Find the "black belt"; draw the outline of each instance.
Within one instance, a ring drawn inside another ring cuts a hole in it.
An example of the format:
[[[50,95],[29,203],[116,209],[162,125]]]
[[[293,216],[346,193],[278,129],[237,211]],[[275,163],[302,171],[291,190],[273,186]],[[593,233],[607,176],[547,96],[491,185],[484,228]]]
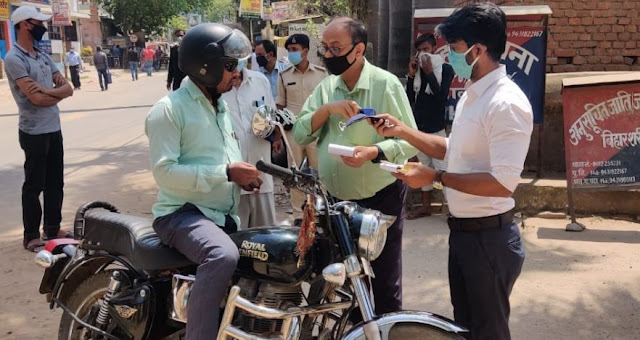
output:
[[[513,223],[514,213],[514,209],[501,214],[478,218],[457,218],[449,215],[447,222],[451,231],[456,231],[471,232],[497,228]]]

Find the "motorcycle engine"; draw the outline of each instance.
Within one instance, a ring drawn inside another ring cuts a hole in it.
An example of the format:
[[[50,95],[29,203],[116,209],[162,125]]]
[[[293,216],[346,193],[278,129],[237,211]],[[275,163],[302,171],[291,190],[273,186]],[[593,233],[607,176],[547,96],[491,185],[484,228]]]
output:
[[[254,280],[240,278],[237,284],[241,289],[239,294],[245,298],[256,304],[271,308],[283,310],[301,305],[303,300],[303,295],[301,285],[289,286],[279,285],[268,283],[260,283]],[[282,325],[282,320],[264,319],[243,311],[239,311],[233,323],[235,326],[240,327],[245,331],[265,337],[280,332]]]

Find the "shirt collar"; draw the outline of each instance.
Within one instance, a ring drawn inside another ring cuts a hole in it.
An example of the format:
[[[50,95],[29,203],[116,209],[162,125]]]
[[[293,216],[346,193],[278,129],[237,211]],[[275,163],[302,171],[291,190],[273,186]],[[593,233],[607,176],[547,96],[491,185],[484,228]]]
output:
[[[15,46],[21,51],[26,54],[29,54],[27,50],[17,43],[15,43]],[[35,46],[33,46],[34,50],[38,52],[38,53],[42,52]]]
[[[506,71],[506,65],[500,65],[497,69],[491,72],[475,82],[469,81],[466,85],[469,98],[477,98],[483,95],[486,90],[494,83],[502,78],[507,76]]]
[[[184,86],[193,100],[197,101],[200,100],[209,101],[205,95],[201,90],[191,79],[186,79]],[[218,109],[219,113],[224,113],[226,110],[226,104],[221,96],[218,100]]]
[[[358,80],[353,90],[351,91],[348,88],[341,76],[337,76],[339,77],[338,88],[345,92],[350,93],[348,92],[354,92],[357,90],[369,90],[371,81],[370,77],[371,75],[371,71],[373,66],[368,62],[366,58],[364,58],[364,65],[362,69]]]

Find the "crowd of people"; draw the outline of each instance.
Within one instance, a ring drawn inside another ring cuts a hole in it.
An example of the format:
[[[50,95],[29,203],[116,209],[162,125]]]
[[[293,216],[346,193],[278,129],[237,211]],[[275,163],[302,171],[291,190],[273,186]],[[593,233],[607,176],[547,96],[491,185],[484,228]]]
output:
[[[506,16],[492,3],[473,3],[457,10],[435,29],[449,46],[448,64],[435,52],[436,40],[430,33],[417,38],[409,63],[406,88],[394,74],[369,63],[365,57],[368,33],[363,22],[347,17],[333,19],[322,32],[322,44],[315,51],[305,34],[290,35],[285,44],[289,63],[279,61],[274,43],[264,40],[253,46],[241,31],[219,24],[201,24],[187,31],[175,31],[176,45],[171,48],[166,86],[171,92],[154,104],[145,121],[152,171],[160,192],[153,207],[154,227],[161,240],[199,265],[188,308],[187,339],[202,339],[217,333],[218,307],[240,256],[228,234],[238,229],[274,224],[273,178],[259,172],[253,164],[283,150],[282,135],[289,140],[294,157],[288,162],[300,164],[305,156],[333,197],[398,217],[389,229],[383,253],[371,264],[376,275],[372,283],[377,315],[402,309],[402,240],[407,187],[423,189],[423,206],[405,217],[414,218],[430,214],[430,190],[443,187],[449,206],[449,281],[455,321],[470,329],[469,339],[509,339],[509,296],[522,267],[525,255],[518,228],[513,220],[513,194],[522,172],[533,124],[530,103],[499,62],[506,40]],[[5,63],[13,95],[20,108],[20,143],[26,156],[23,192],[24,248],[34,251],[43,246],[39,232],[42,212],[38,196],[44,191],[44,238],[64,237],[68,234],[60,228],[62,192],[62,139],[57,103],[74,92],[48,56],[32,46],[41,36],[48,17],[25,5],[11,15],[18,34],[18,48],[10,50]],[[261,104],[291,111],[297,118],[290,131],[277,131],[269,140],[256,137],[251,130],[252,115]],[[446,134],[445,105],[453,75],[467,80],[466,91],[458,101],[450,133]],[[150,77],[157,53],[149,46],[142,51],[130,46],[127,52],[133,82],[137,79],[140,64]],[[341,123],[359,113],[362,108],[374,108],[377,122],[363,120],[343,130]],[[106,56],[98,48],[93,58],[104,90],[108,89]],[[328,153],[329,143],[355,146],[354,155],[336,158]],[[77,72],[83,68],[71,50],[66,63],[77,70],[72,73],[73,87],[80,88]],[[389,174],[378,165],[384,161],[403,165],[404,172]],[[292,192],[293,213],[299,213],[305,197]],[[308,55],[316,52],[323,56],[325,66],[310,64]]]

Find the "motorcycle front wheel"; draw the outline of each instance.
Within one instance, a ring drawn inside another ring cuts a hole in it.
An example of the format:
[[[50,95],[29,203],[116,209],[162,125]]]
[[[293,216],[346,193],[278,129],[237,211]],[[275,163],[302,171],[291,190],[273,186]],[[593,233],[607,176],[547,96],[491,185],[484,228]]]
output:
[[[465,338],[455,333],[449,332],[433,326],[417,323],[400,323],[393,326],[390,330],[388,336],[388,340],[465,340]]]
[[[107,291],[107,287],[112,273],[109,271],[105,271],[90,277],[80,284],[77,289],[70,297],[66,305],[73,313],[83,321],[91,325],[95,325],[95,320],[102,298]],[[90,331],[78,323],[65,311],[61,318],[58,336],[58,340],[81,340],[93,338]],[[112,332],[115,326],[110,324],[107,328],[107,332]],[[128,338],[118,334],[118,338],[123,340]]]

